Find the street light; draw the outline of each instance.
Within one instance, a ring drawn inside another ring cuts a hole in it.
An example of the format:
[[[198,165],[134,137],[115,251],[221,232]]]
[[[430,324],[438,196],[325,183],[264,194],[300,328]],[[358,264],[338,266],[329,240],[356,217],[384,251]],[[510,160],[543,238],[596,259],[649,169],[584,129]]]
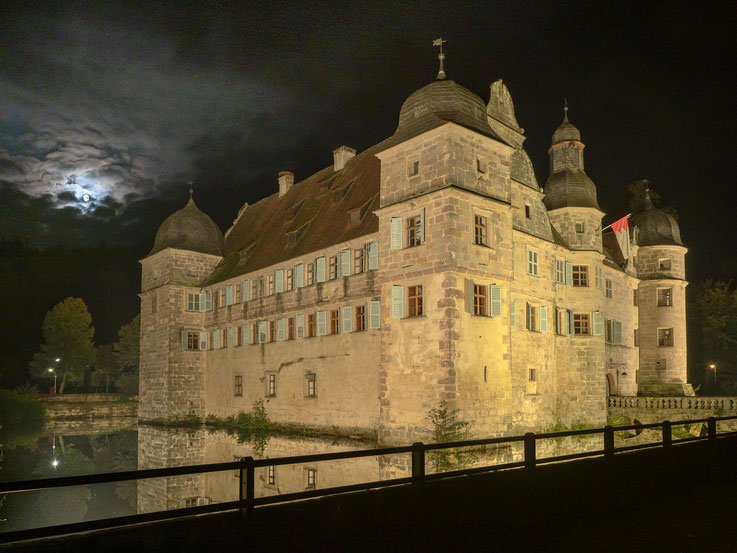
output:
[[[51,373],[53,373],[54,377],[54,395],[56,395],[57,376],[56,371],[54,368],[48,368],[48,372]]]
[[[714,380],[714,388],[716,391],[717,379],[717,368],[716,363],[712,362],[709,366],[710,369],[713,370]]]

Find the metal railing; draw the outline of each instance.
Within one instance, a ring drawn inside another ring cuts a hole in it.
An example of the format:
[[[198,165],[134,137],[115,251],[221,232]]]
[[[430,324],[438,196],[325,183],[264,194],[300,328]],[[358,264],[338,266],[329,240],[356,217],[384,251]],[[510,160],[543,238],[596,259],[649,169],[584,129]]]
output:
[[[519,468],[533,470],[537,465],[594,457],[613,458],[615,454],[656,447],[669,448],[676,444],[704,441],[716,442],[717,438],[737,435],[737,431],[717,432],[717,421],[737,420],[737,416],[724,416],[613,427],[608,425],[602,428],[544,433],[527,433],[522,436],[505,437],[426,444],[419,442],[407,446],[262,459],[247,457],[231,462],[41,479],[0,483],[0,494],[17,493],[65,487],[197,474],[234,470],[239,470],[240,491],[238,500],[169,510],[0,533],[0,543],[40,538],[110,528],[208,513],[241,510],[248,514],[257,506],[301,500],[323,496],[402,485],[420,486],[425,482],[437,479]],[[255,497],[255,468],[398,454],[411,453],[411,476],[261,497]],[[430,451],[515,443],[523,442],[523,461],[505,463],[427,474],[425,470],[425,453]],[[603,434],[604,449],[542,458],[537,458],[537,440]],[[661,428],[661,439],[655,442],[615,447],[615,432],[636,431]],[[700,424],[707,424],[707,435],[673,439],[672,426]]]

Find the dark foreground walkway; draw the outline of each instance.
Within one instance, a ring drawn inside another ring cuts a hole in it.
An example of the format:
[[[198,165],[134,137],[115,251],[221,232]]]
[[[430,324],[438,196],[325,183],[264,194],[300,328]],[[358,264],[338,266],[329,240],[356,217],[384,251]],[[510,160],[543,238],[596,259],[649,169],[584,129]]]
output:
[[[531,471],[520,470],[427,483],[420,492],[408,487],[345,495],[257,509],[250,520],[236,513],[196,517],[51,540],[0,547],[2,553],[9,547],[20,553],[40,551],[80,553],[225,551],[316,551],[403,551],[622,552],[737,552],[737,438],[725,438],[714,444],[702,443],[674,446],[668,455],[662,450],[617,455],[611,462],[595,459],[539,467]]]

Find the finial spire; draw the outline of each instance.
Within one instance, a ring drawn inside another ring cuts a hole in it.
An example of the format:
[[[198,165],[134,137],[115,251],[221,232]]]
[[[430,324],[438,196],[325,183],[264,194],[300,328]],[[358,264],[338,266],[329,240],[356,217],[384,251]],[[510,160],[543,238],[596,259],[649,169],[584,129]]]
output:
[[[567,99],[568,98],[564,97],[564,122],[568,122],[568,106]]]
[[[188,181],[189,189],[189,200],[192,201],[193,201],[193,186],[194,182],[192,181]]]
[[[444,70],[444,65],[443,60],[445,59],[445,55],[443,52],[443,43],[448,41],[441,38],[433,40],[433,46],[439,46],[440,50],[438,55],[439,63],[439,71],[436,80],[442,80],[446,78],[446,74]]]
[[[649,183],[646,183],[645,188],[645,199],[644,201],[645,209],[653,209],[654,207],[650,196],[650,192]]]

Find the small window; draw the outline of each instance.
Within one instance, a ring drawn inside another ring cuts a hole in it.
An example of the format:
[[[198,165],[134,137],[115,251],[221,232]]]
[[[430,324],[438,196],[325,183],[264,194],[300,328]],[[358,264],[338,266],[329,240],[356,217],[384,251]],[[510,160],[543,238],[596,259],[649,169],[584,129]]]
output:
[[[588,273],[588,266],[580,265],[572,265],[572,282],[573,286],[584,287],[589,286]]]
[[[239,285],[235,285],[234,288],[234,303],[241,303],[241,286]]]
[[[418,175],[419,173],[419,160],[415,160],[411,162],[409,174],[411,176]]]
[[[200,293],[188,293],[187,298],[188,298],[187,307],[187,311],[200,311]]]
[[[485,285],[474,285],[474,295],[473,314],[475,315],[488,316],[488,297],[487,293],[488,289]]]
[[[590,314],[586,313],[574,313],[573,317],[574,331],[574,335],[590,335],[591,333]]]
[[[355,331],[362,331],[366,329],[366,320],[365,305],[359,305],[355,307]]]
[[[225,288],[221,288],[218,295],[219,297],[219,307],[225,307],[226,305],[226,292]]]
[[[658,346],[664,346],[666,347],[674,345],[673,334],[673,328],[662,328],[658,330]]]
[[[477,171],[480,173],[485,173],[486,171],[486,165],[483,159],[479,158],[477,158]]]
[[[528,274],[535,276],[538,276],[538,253],[533,250],[528,250]]]
[[[317,397],[316,388],[316,375],[313,373],[308,373],[306,376],[306,382],[307,388],[306,393],[307,397]]]
[[[364,248],[354,249],[354,266],[353,273],[355,274],[364,272]]]
[[[606,298],[611,299],[613,298],[613,281],[610,279],[605,279],[605,288]]]
[[[310,313],[307,317],[307,337],[314,337],[315,335],[315,317],[314,313]]]
[[[539,331],[539,307],[528,303],[526,305],[526,329],[535,332]]]
[[[421,244],[421,216],[415,216],[407,219],[407,239],[408,237],[407,247],[412,247],[417,246]]]
[[[187,331],[187,336],[186,349],[191,350],[199,350],[200,346],[199,339],[200,332]]]
[[[339,310],[330,310],[330,334],[339,334]]]
[[[531,211],[531,206],[527,204],[525,204],[525,215],[527,219],[531,219],[532,218]]]
[[[267,376],[267,397],[276,397],[276,374],[270,372]]]
[[[556,278],[557,283],[565,284],[566,280],[565,275],[565,261],[563,260],[555,259],[556,267],[556,272],[555,270]]]
[[[537,382],[537,369],[533,368],[529,368],[531,369],[528,369],[528,381],[531,382]]]
[[[663,258],[659,259],[659,270],[671,270],[671,259],[669,258]]]
[[[575,223],[575,229],[577,234],[583,234],[585,231],[585,223],[580,221]]]
[[[316,469],[312,469],[308,468],[306,471],[306,490],[312,490],[316,489],[317,472]]]
[[[422,286],[420,285],[408,287],[408,317],[421,316],[423,313],[423,307]]]
[[[235,327],[231,329],[233,338],[232,339],[233,343],[232,345],[236,347],[241,346],[242,344],[242,334],[239,327]]]
[[[487,245],[487,217],[479,215],[474,215],[474,244],[479,245]]]
[[[242,397],[243,393],[242,382],[242,375],[235,375],[234,378],[234,396],[238,397]]]
[[[275,466],[270,464],[267,468],[267,481],[268,485],[274,486],[276,481],[275,472]]]
[[[314,284],[314,263],[310,263],[306,265],[306,285],[308,286]]]
[[[295,338],[295,318],[293,317],[289,317],[291,318],[287,318],[287,339],[290,340],[294,340]]]
[[[293,288],[293,269],[288,269],[286,272],[286,291],[291,291]]]
[[[329,279],[332,280],[338,278],[338,259],[337,255],[329,258]]]
[[[657,291],[657,306],[672,306],[672,288],[658,288]]]
[[[273,274],[272,274],[268,276],[268,295],[273,295],[275,292],[275,278]]]

